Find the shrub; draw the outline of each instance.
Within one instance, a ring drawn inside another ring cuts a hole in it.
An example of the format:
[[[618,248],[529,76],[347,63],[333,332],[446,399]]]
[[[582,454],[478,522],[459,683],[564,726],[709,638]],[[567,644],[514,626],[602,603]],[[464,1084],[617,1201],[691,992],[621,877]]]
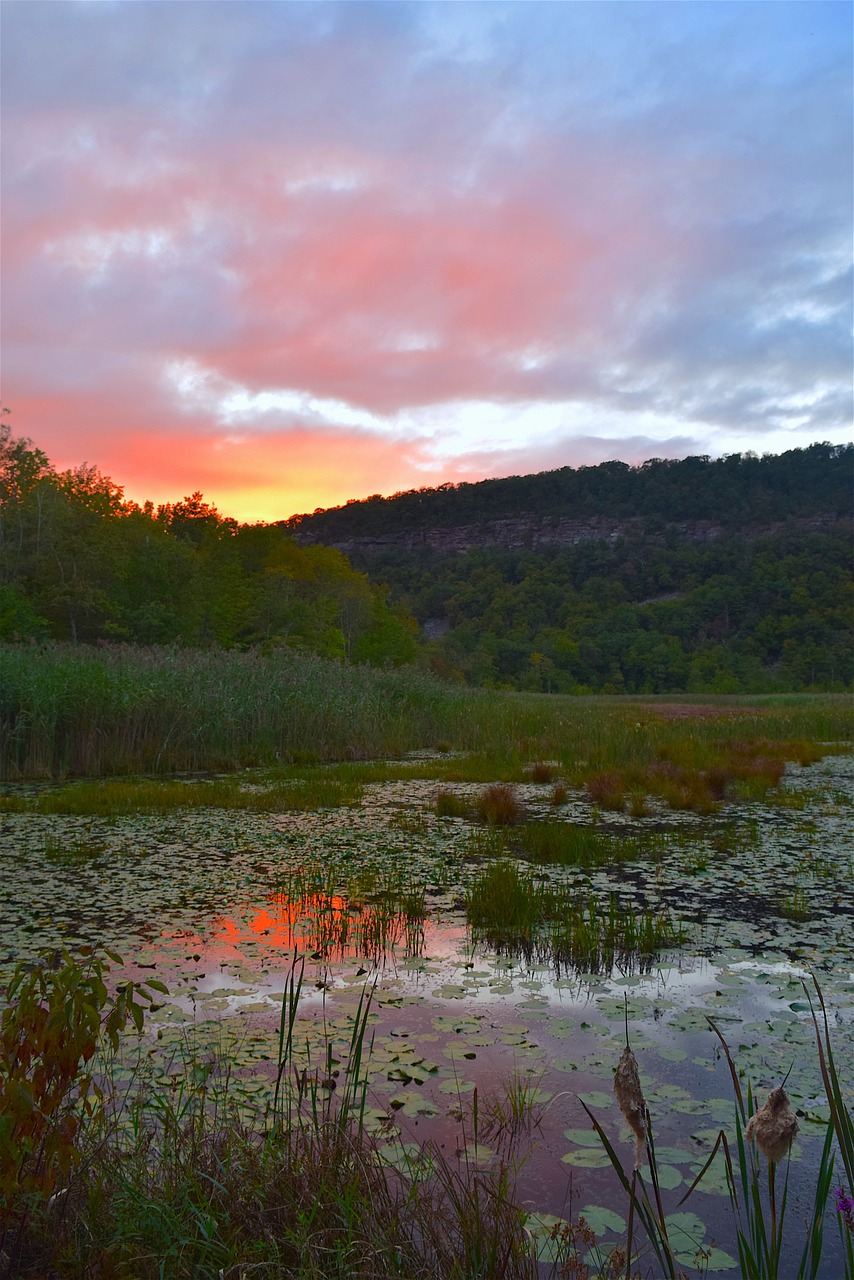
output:
[[[528,777],[532,783],[551,783],[554,777],[555,771],[552,765],[546,762],[540,761],[532,764],[527,771]]]

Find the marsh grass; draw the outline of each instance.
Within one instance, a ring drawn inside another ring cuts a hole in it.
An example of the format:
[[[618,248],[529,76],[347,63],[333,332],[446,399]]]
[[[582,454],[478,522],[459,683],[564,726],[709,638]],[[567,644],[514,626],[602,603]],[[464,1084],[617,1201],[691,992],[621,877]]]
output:
[[[435,803],[435,809],[438,817],[465,818],[471,816],[471,809],[468,803],[461,797],[448,788],[441,788],[436,792]]]
[[[658,747],[654,761],[645,764],[591,773],[586,780],[586,788],[591,801],[602,809],[622,812],[627,810],[635,817],[646,813],[645,796],[655,796],[672,808],[712,814],[727,799],[748,800],[774,799],[785,771],[786,760],[808,765],[822,758],[823,750],[818,744],[802,740],[773,741],[766,737],[730,739],[711,745],[699,735],[696,741],[690,739]]]
[[[679,946],[688,935],[666,912],[637,911],[611,894],[604,902],[572,885],[555,884],[539,878],[513,860],[500,859],[475,875],[470,882],[465,897],[466,916],[474,937],[501,954],[519,955],[529,962],[549,963],[559,971],[607,974],[616,969],[625,974],[649,971],[662,950]]]
[[[525,812],[524,807],[515,789],[507,783],[492,783],[479,794],[475,802],[474,811],[477,819],[491,826],[509,826],[522,822]]]
[[[282,1001],[274,1090],[271,1100],[250,1107],[229,1059],[200,1061],[188,1045],[186,1058],[156,1069],[142,1041],[130,1082],[116,1043],[101,1046],[99,1105],[77,1111],[72,1161],[46,1169],[45,1190],[6,1189],[17,1230],[3,1239],[5,1274],[27,1278],[111,1276],[144,1280],[269,1274],[292,1280],[533,1280],[538,1274],[535,1245],[524,1226],[528,1215],[515,1200],[515,1177],[524,1157],[517,1142],[533,1103],[525,1087],[515,1090],[516,1117],[503,1125],[503,1147],[487,1167],[481,1160],[477,1097],[469,1114],[461,1113],[460,1157],[448,1157],[429,1142],[414,1151],[394,1138],[380,1147],[365,1123],[372,989],[364,989],[341,1044],[329,1038],[314,1062],[297,1053],[297,1013],[302,987],[302,961],[295,959]],[[71,1064],[70,1091],[76,1097],[77,1061]],[[63,992],[63,970],[51,970]]]
[[[384,671],[330,662],[308,654],[185,650],[126,646],[2,645],[0,649],[0,776],[1,780],[233,770],[246,767],[394,759],[434,743],[473,756],[435,761],[436,771],[419,774],[445,781],[526,781],[531,767],[551,760],[566,784],[579,787],[598,774],[636,771],[640,780],[667,760],[677,769],[706,773],[720,765],[722,755],[743,771],[732,779],[755,786],[756,758],[804,760],[815,757],[814,743],[851,742],[850,700],[843,695],[782,695],[754,698],[707,697],[703,706],[688,705],[689,715],[672,715],[686,701],[502,693],[447,685],[415,669]],[[737,744],[762,743],[762,750],[737,751]]]
[[[530,822],[519,828],[510,837],[511,846],[518,855],[538,864],[577,866],[597,866],[646,858],[659,859],[673,842],[660,833],[618,834],[600,831],[595,828],[567,822]]]
[[[834,1174],[834,1138],[849,1183],[854,1183],[854,1121],[846,1105],[835,1063],[825,1002],[819,984],[813,976],[811,986],[803,983],[813,1020],[824,1089],[830,1113],[814,1187],[812,1208],[789,1233],[785,1232],[790,1172],[790,1147],[798,1126],[782,1085],[772,1092],[765,1107],[757,1111],[751,1081],[742,1086],[743,1075],[720,1028],[707,1014],[707,1020],[721,1046],[731,1079],[735,1106],[735,1151],[724,1129],[719,1132],[706,1161],[676,1207],[682,1206],[700,1185],[719,1152],[724,1161],[729,1202],[735,1228],[740,1280],[778,1280],[783,1273],[799,1280],[816,1280],[820,1272],[826,1220]],[[626,1032],[626,1048],[615,1075],[615,1091],[625,1118],[631,1123],[638,1137],[638,1154],[631,1179],[602,1124],[583,1100],[582,1104],[623,1187],[630,1206],[626,1265],[641,1261],[640,1249],[634,1250],[633,1223],[638,1221],[658,1265],[658,1274],[671,1280],[683,1280],[685,1264],[702,1262],[702,1245],[692,1259],[674,1246],[660,1181],[652,1118],[637,1077],[629,1099],[625,1098],[619,1070],[627,1058],[637,1068]],[[846,1280],[854,1276],[854,1236],[844,1219],[841,1223]],[[645,1152],[649,1174],[648,1184],[639,1168],[639,1152]],[[841,1188],[836,1203],[844,1197]]]
[[[360,783],[315,775],[291,780],[263,782],[232,776],[204,780],[114,779],[98,782],[80,782],[33,792],[0,794],[0,812],[34,812],[49,814],[116,816],[137,813],[163,813],[182,808],[207,808],[280,813],[359,805],[363,796]]]
[[[402,871],[382,873],[368,869],[346,879],[334,868],[297,867],[273,883],[274,901],[290,925],[292,945],[299,943],[317,958],[340,958],[353,953],[376,964],[400,947],[409,956],[419,955],[423,947],[423,927],[427,912],[424,885],[407,878]]]
[[[536,761],[527,768],[526,775],[529,781],[540,784],[547,784],[553,782],[555,775],[555,768],[551,763],[542,761]]]

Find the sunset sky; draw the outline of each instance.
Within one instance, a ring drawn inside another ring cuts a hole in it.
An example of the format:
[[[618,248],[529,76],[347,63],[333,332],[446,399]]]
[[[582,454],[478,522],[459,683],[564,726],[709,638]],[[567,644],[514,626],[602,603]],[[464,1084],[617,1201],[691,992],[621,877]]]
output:
[[[850,438],[852,419],[852,8],[849,3],[275,3],[4,0],[2,7],[3,181],[2,395],[15,433],[30,437],[60,467],[94,462],[137,499],[174,500],[198,488],[230,516],[269,520],[379,492],[604,461],[783,449]]]

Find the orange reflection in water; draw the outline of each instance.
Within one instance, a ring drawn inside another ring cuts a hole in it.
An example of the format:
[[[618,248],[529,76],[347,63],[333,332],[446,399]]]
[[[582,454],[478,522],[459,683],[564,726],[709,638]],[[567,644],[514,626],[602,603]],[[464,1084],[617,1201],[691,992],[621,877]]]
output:
[[[265,905],[257,908],[240,922],[230,917],[218,917],[215,923],[216,931],[207,945],[239,947],[247,940],[256,941],[274,951],[316,952],[323,956],[342,958],[349,956],[375,959],[385,952],[404,946],[406,954],[418,954],[424,945],[423,921],[389,909],[381,903],[350,901],[341,896],[319,893],[292,898],[283,892],[269,895]]]

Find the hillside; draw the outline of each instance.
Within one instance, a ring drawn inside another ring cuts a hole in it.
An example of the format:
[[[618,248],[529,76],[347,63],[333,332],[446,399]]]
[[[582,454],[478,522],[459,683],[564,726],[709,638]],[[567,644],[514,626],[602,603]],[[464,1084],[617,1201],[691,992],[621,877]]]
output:
[[[121,488],[91,466],[58,473],[40,450],[0,429],[0,640],[143,644],[189,648],[302,649],[346,663],[392,666],[421,662],[449,681],[546,692],[748,692],[850,688],[854,679],[851,555],[851,449],[819,445],[777,457],[654,461],[634,469],[618,463],[369,499],[275,524],[240,525],[195,494],[156,509],[126,501]]]
[[[371,498],[286,522],[298,541],[334,544],[417,618],[432,667],[448,678],[501,687],[573,692],[752,691],[850,687],[853,677],[851,539],[853,448],[816,445],[775,457],[691,458],[675,462],[654,460],[637,469],[618,463]]]
[[[794,519],[808,528],[819,529],[851,516],[853,447],[818,444],[776,456],[734,455],[719,460],[695,456],[676,461],[655,459],[635,468],[617,461],[596,466],[414,490],[387,497],[376,495],[343,506],[292,517],[282,523],[301,543],[322,542],[347,551],[397,547],[465,551],[477,546],[534,547],[547,544],[569,546],[588,541],[613,541],[620,536],[664,536],[669,533],[701,542],[734,533],[761,536]]]

